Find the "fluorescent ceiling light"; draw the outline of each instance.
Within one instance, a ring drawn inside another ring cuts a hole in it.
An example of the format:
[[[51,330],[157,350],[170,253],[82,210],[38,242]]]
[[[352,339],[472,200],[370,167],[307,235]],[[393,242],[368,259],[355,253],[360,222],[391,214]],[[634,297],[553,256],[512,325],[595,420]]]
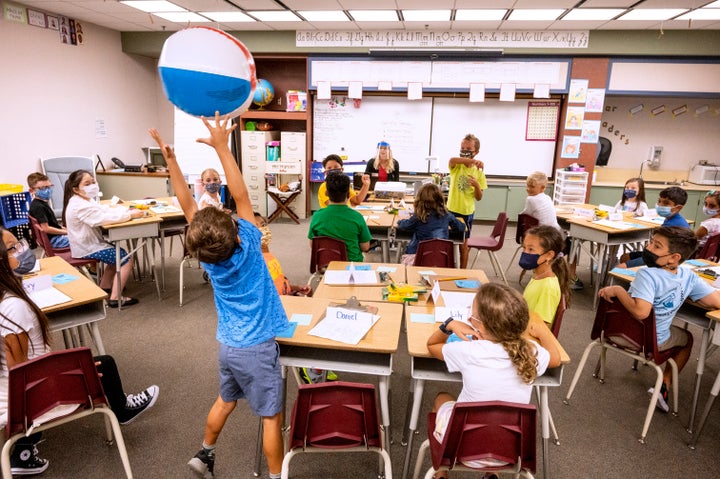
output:
[[[122,4],[146,12],[154,13],[155,12],[183,12],[187,11],[186,9],[164,0],[152,1],[142,1],[137,0],[133,1],[121,1]]]
[[[508,20],[513,21],[545,21],[557,19],[560,15],[566,11],[565,9],[516,9],[512,11]]]
[[[635,9],[630,11],[621,17],[617,20],[656,20],[660,21],[669,19],[686,12],[688,9]]]
[[[403,17],[405,21],[450,21],[451,10],[402,10]]]
[[[714,2],[710,4],[709,4],[702,8],[720,8],[720,0]]]
[[[211,22],[211,20],[196,13],[192,12],[154,12],[153,14],[168,21],[176,23],[185,23],[189,22],[198,23],[207,23]]]
[[[308,21],[316,22],[329,21],[351,21],[344,12],[340,10],[322,11],[312,11],[305,10],[301,11],[296,11]]]
[[[693,11],[687,13],[676,18],[676,20],[720,20],[720,9],[706,9],[704,8]]]
[[[219,22],[255,22],[255,20],[242,12],[238,11],[224,11],[220,12],[198,12],[202,15],[209,18],[214,21]]]
[[[291,11],[281,10],[276,10],[272,11],[248,11],[247,13],[251,15],[261,21],[266,22],[299,22],[302,20]]]
[[[506,9],[460,9],[456,10],[455,19],[457,21],[482,21],[501,20],[505,15],[507,11]]]
[[[355,21],[372,21],[376,22],[381,21],[400,21],[395,10],[350,10],[349,12]]]
[[[619,15],[625,11],[625,9],[597,8],[577,8],[572,10],[560,20],[609,20]]]

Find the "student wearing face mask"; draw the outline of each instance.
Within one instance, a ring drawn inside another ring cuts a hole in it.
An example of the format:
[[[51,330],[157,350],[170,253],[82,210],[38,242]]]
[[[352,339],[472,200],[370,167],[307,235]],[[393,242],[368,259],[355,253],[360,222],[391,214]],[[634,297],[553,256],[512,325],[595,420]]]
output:
[[[221,200],[220,191],[222,185],[219,173],[214,168],[207,168],[201,174],[201,179],[204,191],[199,200],[198,201],[198,208],[202,209],[209,206],[224,211],[224,207]]]
[[[125,284],[132,271],[133,260],[124,249],[120,249],[121,259],[120,282],[117,281],[116,270],[116,250],[114,246],[104,241],[99,226],[126,222],[132,219],[144,216],[143,211],[125,208],[121,206],[102,205],[95,200],[99,195],[99,188],[92,174],[84,170],[78,170],[70,174],[65,184],[63,207],[63,222],[67,228],[72,257],[100,260],[106,266],[99,286],[111,295],[107,306],[114,308],[120,304],[124,307],[138,303],[138,299],[122,296]]]
[[[519,264],[522,269],[532,271],[533,276],[524,290],[523,295],[528,304],[529,310],[538,314],[548,326],[552,327],[557,309],[563,296],[569,305],[571,290],[570,285],[571,273],[567,260],[563,253],[565,243],[562,233],[552,226],[537,226],[527,231],[523,239],[523,251],[520,257]]]
[[[678,227],[661,227],[656,230],[642,254],[647,268],[640,268],[627,291],[621,286],[617,285],[601,288],[598,296],[611,302],[617,299],[637,320],[644,320],[654,308],[656,320],[656,330],[658,350],[677,349],[672,357],[677,365],[678,371],[682,370],[691,355],[693,342],[693,337],[686,329],[672,325],[673,318],[688,297],[702,307],[708,309],[720,309],[720,293],[696,274],[691,269],[679,267],[697,248],[697,239],[690,229]],[[670,363],[665,368],[662,387],[658,397],[657,407],[666,412],[669,410],[668,397],[672,376]],[[648,393],[652,395],[655,389],[651,388]]]
[[[69,242],[66,229],[59,225],[53,210],[49,203],[52,196],[54,186],[48,177],[42,173],[38,172],[33,172],[27,178],[30,193],[34,196],[29,208],[29,215],[37,220],[41,230],[45,232],[54,248],[60,249],[69,247]]]
[[[631,178],[626,181],[621,199],[615,206],[615,211],[622,212],[632,212],[636,216],[644,216],[648,209],[645,198],[644,179],[635,177],[637,178]]]
[[[680,227],[690,229],[690,225],[680,213],[687,200],[687,193],[680,187],[673,186],[664,189],[660,192],[658,201],[655,208],[658,216],[666,218],[661,226],[670,227]],[[630,268],[645,265],[641,252],[632,252],[622,256],[617,267],[622,268]]]
[[[704,245],[708,238],[715,235],[720,234],[720,191],[712,190],[705,195],[703,207],[703,212],[708,219],[702,221],[700,226],[695,233],[699,241],[700,246]]]

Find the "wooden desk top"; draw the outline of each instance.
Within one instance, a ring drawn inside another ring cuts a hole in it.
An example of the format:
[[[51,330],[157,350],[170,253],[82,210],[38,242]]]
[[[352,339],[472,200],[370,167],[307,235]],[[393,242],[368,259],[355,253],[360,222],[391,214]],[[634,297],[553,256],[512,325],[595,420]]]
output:
[[[431,271],[441,278],[471,279],[477,279],[482,285],[490,282],[483,270],[460,269],[454,268],[422,267],[408,266],[406,268],[407,284],[418,285],[423,284],[420,273],[423,272]],[[429,299],[431,286],[427,286],[428,293],[419,295],[418,302],[409,303],[410,305],[419,306],[426,304]],[[453,288],[449,288],[454,291],[475,293],[477,290]],[[441,283],[441,291],[444,289]],[[452,283],[450,280],[448,283]]]
[[[289,320],[293,314],[313,314],[310,326],[298,325],[292,338],[277,338],[277,342],[284,345],[293,346],[312,347],[326,349],[346,350],[381,353],[393,353],[397,351],[403,312],[403,305],[398,303],[388,303],[372,304],[377,307],[380,318],[357,345],[353,345],[309,335],[308,332],[317,324],[329,304],[334,302],[327,299],[282,295],[281,299]]]
[[[42,309],[46,313],[51,313],[102,300],[108,297],[107,293],[100,288],[81,273],[60,257],[56,256],[55,257],[43,258],[39,260],[40,264],[40,271],[36,274],[41,275],[47,274],[53,276],[62,273],[76,277],[78,279],[62,284],[58,284],[52,283],[54,287],[63,293],[72,298],[72,301],[65,303],[48,307]]]
[[[115,229],[123,227],[128,227],[146,224],[158,223],[162,222],[162,218],[155,216],[150,215],[145,217],[135,219],[125,222],[106,225],[102,225],[102,228],[108,230]]]
[[[388,285],[381,283],[370,285],[326,285],[324,277],[314,293],[313,297],[319,298],[345,301],[353,295],[360,301],[387,302],[382,296],[382,289]],[[395,270],[395,272],[390,272],[390,277],[397,283],[404,283],[406,279],[405,265],[401,264],[389,263],[355,263],[355,265],[370,265],[375,272],[378,267],[387,267]],[[345,270],[351,263],[334,261],[328,264],[328,269],[333,270]]]
[[[169,178],[170,174],[166,171],[162,172],[149,172],[145,171],[137,172],[127,172],[121,169],[116,170],[98,171],[95,173],[98,175],[109,175],[130,176],[153,177]]]
[[[642,220],[636,217],[630,212],[623,212],[623,221],[636,224],[638,227],[626,229],[620,229],[609,227],[595,223],[589,218],[575,216],[574,213],[575,208],[592,209],[596,209],[597,205],[587,204],[578,204],[576,205],[568,205],[556,206],[556,216],[559,220],[563,220],[567,222],[589,227],[598,230],[613,233],[651,229],[657,228],[662,225],[656,223]]]
[[[426,323],[412,322],[411,317],[412,313],[427,314],[434,314],[434,306],[430,305],[424,306],[407,306],[405,313],[405,322],[407,334],[408,350],[410,356],[417,357],[432,357],[427,348],[427,340],[439,326],[439,323]],[[556,338],[555,340],[560,353],[562,363],[570,363],[570,357]],[[542,326],[547,327],[542,319],[535,313],[531,312],[530,321]]]

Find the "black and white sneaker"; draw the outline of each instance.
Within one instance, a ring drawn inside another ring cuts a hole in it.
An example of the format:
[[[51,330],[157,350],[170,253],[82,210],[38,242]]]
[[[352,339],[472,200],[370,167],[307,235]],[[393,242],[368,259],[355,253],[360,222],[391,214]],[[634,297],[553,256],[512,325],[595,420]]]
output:
[[[665,383],[662,383],[661,389],[658,395],[656,407],[666,413],[669,412],[668,391]],[[647,393],[652,396],[654,392],[654,388],[650,388]]]
[[[203,447],[188,463],[188,465],[198,478],[214,477],[214,469],[215,455],[214,450],[208,450]]]
[[[120,424],[125,425],[130,423],[145,411],[153,406],[155,403],[159,394],[159,388],[157,385],[153,385],[145,390],[135,395],[131,394],[127,395],[126,400],[125,412],[126,412],[124,420],[120,421]]]
[[[49,461],[38,457],[38,449],[34,446],[30,447],[26,446],[18,446],[22,449],[18,451],[14,451],[11,458],[11,473],[14,475],[35,475],[44,472],[49,466]]]

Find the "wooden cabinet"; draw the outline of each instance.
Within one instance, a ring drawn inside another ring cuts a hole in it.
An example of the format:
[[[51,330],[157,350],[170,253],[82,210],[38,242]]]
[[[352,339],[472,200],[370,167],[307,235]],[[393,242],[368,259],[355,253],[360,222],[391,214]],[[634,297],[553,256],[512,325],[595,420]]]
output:
[[[253,131],[241,131],[240,135],[241,141],[241,148],[240,149],[242,173],[247,186],[253,210],[264,216],[268,215],[265,174],[266,154],[266,143],[270,141],[279,140],[280,136],[280,132],[270,131],[271,132]]]
[[[254,183],[259,193],[261,185],[264,207],[257,210],[266,216],[274,210],[275,203],[265,201],[265,174],[270,172],[266,171],[264,163],[262,167],[252,158],[245,144],[251,137],[246,135],[248,122],[266,122],[273,126],[271,133],[279,135],[276,139],[281,141],[281,162],[286,162],[284,156],[291,156],[287,160],[301,162],[301,174],[281,174],[275,179],[278,185],[301,179],[303,194],[290,206],[299,217],[305,218],[309,209],[309,167],[312,149],[311,100],[308,98],[307,105],[308,111],[286,111],[286,93],[290,90],[307,91],[307,58],[303,56],[254,55],[258,78],[267,80],[274,88],[274,100],[261,110],[254,105],[240,116],[241,131],[238,137],[240,148],[240,161],[244,174],[247,168],[257,172],[262,169],[262,183]],[[268,132],[257,131],[253,133],[263,134]],[[280,132],[286,137],[284,141],[280,136]]]

